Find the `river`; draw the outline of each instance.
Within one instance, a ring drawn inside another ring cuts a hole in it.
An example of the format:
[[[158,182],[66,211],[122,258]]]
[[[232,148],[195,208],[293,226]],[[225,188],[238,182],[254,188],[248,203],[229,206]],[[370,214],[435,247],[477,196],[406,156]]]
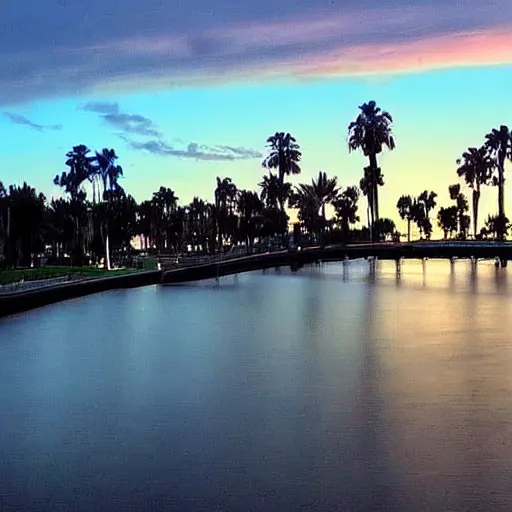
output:
[[[220,512],[257,511],[427,511],[512,510],[512,325],[509,271],[487,262],[405,261],[398,272],[394,262],[352,262],[302,268],[297,274],[286,269],[252,273],[194,284],[113,291],[69,301],[0,320],[0,510],[96,511],[141,510]]]

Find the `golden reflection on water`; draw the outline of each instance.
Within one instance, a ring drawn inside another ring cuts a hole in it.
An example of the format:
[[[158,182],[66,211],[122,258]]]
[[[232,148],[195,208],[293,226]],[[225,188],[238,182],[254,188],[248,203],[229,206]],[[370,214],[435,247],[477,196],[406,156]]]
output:
[[[400,470],[402,483],[409,492],[418,493],[418,503],[425,502],[421,495],[422,490],[444,489],[445,493],[434,500],[429,496],[428,503],[437,503],[438,510],[445,510],[449,507],[470,510],[472,504],[502,510],[512,510],[512,483],[508,469],[512,456],[512,391],[511,298],[506,269],[495,269],[493,262],[403,261],[398,272],[395,262],[379,262],[368,272],[369,288],[367,310],[370,317],[367,322],[374,358],[379,362],[378,393],[384,402],[381,421],[386,425],[385,443],[390,465]],[[467,485],[457,485],[462,478]]]

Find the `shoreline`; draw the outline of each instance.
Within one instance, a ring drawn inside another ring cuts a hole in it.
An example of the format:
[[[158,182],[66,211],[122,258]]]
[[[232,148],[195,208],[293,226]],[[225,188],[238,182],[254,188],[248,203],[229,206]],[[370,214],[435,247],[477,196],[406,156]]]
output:
[[[32,290],[0,294],[0,318],[6,317],[67,300],[116,289],[141,287],[160,283],[162,272],[158,270],[152,270],[114,276],[81,279],[77,281],[67,282],[46,286]]]
[[[318,262],[343,261],[347,259],[367,259],[371,258],[392,260],[413,259],[499,259],[501,266],[506,266],[507,260],[512,260],[512,244],[460,243],[450,243],[384,244],[377,246],[373,244],[366,244],[319,248],[309,248],[302,251],[279,251],[272,253],[253,255],[196,265],[139,272],[107,277],[89,278],[47,286],[32,290],[0,294],[0,318],[63,301],[105,291],[126,288],[133,288],[158,284],[176,284],[214,278],[273,267],[290,266],[297,268]]]

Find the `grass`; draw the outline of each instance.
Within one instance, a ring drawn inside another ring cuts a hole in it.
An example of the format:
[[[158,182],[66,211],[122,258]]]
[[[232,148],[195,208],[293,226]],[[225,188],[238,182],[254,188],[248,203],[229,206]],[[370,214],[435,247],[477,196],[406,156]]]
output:
[[[22,269],[0,270],[0,285],[5,285],[15,283],[21,281],[28,281],[50,279],[67,276],[74,276],[78,278],[94,278],[109,277],[139,272],[147,270],[154,270],[157,266],[153,260],[143,260],[143,269],[122,269],[110,271],[94,267],[79,267],[57,266],[47,266],[31,269]]]

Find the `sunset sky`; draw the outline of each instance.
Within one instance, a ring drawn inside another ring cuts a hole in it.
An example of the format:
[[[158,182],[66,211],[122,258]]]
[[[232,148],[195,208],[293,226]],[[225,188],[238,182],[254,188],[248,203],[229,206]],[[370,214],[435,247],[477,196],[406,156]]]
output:
[[[290,131],[303,148],[303,174],[293,181],[308,181],[321,170],[338,177],[343,186],[359,183],[365,161],[360,154],[348,154],[347,125],[357,114],[357,106],[372,99],[393,115],[397,149],[380,158],[386,185],[380,193],[381,215],[397,219],[396,204],[399,194],[418,194],[425,189],[437,190],[441,204],[449,204],[447,185],[457,181],[455,161],[467,147],[481,145],[487,131],[502,124],[512,125],[512,2],[508,0],[294,0],[246,2],[231,0],[51,0],[27,3],[4,0],[0,6],[0,150],[2,157],[0,179],[4,184],[28,182],[49,196],[61,194],[51,179],[64,169],[65,153],[80,142],[93,149],[115,147],[125,172],[123,187],[139,201],[148,197],[161,185],[171,187],[184,203],[198,195],[212,201],[215,176],[230,176],[240,188],[255,188],[264,171],[261,167],[266,138],[276,131]],[[492,187],[483,191],[481,219],[495,209],[497,190]],[[512,192],[506,192],[507,213],[512,214]]]

